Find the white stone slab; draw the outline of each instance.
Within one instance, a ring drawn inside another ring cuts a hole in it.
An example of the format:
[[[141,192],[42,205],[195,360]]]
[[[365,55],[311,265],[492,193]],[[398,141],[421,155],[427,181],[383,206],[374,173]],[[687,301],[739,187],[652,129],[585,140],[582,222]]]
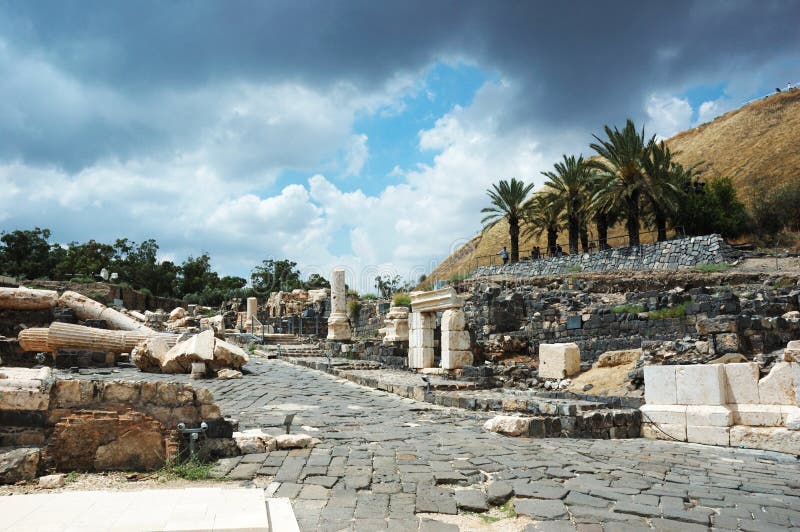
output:
[[[574,375],[580,371],[580,350],[576,343],[557,343],[553,344],[539,344],[539,358],[538,377],[546,379],[561,379]]]
[[[777,362],[773,367],[768,375],[760,380],[758,385],[759,389],[759,398],[761,404],[785,405],[796,405],[794,381],[793,368],[794,364],[786,362]]]
[[[766,427],[782,425],[782,407],[778,405],[731,404],[730,407],[733,419],[733,424],[737,425],[756,426],[764,426]]]
[[[642,423],[641,430],[642,437],[649,439],[655,439],[671,441],[686,441],[687,435],[687,428],[685,424],[662,424]]]
[[[455,351],[469,351],[471,346],[469,331],[444,331],[443,329],[441,339],[441,345],[442,353],[452,350]]]
[[[733,422],[733,416],[730,409],[726,406],[716,405],[688,405],[686,412],[686,421],[687,425],[702,426],[729,427]]]
[[[667,405],[645,404],[639,408],[643,415],[643,422],[648,422],[660,424],[686,424],[686,417],[687,405]]]
[[[456,294],[455,288],[450,287],[438,290],[423,292],[410,292],[411,304],[413,312],[435,312],[455,308],[461,309],[464,304],[464,299]]]
[[[666,405],[677,404],[676,372],[675,371],[676,366],[668,365],[652,365],[644,367],[645,400],[647,404]]]
[[[450,309],[442,313],[441,326],[442,332],[449,331],[461,331],[465,329],[466,325],[466,319],[464,311],[460,309]]]
[[[800,430],[800,407],[783,405],[780,407],[781,411],[781,425],[782,425],[791,430]]]
[[[443,350],[441,357],[441,365],[443,369],[458,369],[462,368],[466,365],[472,365],[473,357],[471,351],[465,350]]]
[[[723,365],[725,371],[727,400],[728,404],[759,404],[758,386],[759,378],[759,368],[757,363],[735,363]]]
[[[416,312],[411,312],[409,315],[409,327],[411,330],[418,329],[435,329],[435,315],[430,313]]]
[[[409,368],[417,369],[433,367],[434,363],[434,352],[433,348],[413,347],[409,347]]]
[[[687,442],[694,443],[722,446],[730,446],[730,436],[728,427],[710,426],[699,426],[687,425]]]
[[[276,532],[300,532],[291,503],[288,498],[271,498],[267,500],[267,508],[269,519],[270,530]]]
[[[726,401],[726,389],[723,365],[715,364],[699,364],[697,365],[685,365],[675,366],[676,378],[677,404],[698,405],[725,405]]]

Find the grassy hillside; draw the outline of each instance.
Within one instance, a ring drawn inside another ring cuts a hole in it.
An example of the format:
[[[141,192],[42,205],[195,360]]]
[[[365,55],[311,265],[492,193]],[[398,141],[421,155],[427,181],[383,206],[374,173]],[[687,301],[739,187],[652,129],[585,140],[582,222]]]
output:
[[[756,189],[760,186],[776,188],[791,179],[800,179],[800,90],[772,95],[720,116],[712,121],[678,134],[666,141],[676,160],[686,166],[701,163],[699,167],[706,179],[722,176],[732,177],[741,198],[748,206],[756,195]],[[507,224],[501,222],[491,229],[476,236],[443,261],[430,275],[429,279],[448,279],[469,272],[477,266],[498,262],[497,252],[505,245],[509,245]],[[610,230],[610,244],[616,246],[626,242],[624,226],[620,225]],[[521,238],[520,247],[521,255],[528,255],[533,244],[545,249],[544,240],[537,242],[531,238]],[[567,249],[567,235],[565,231],[559,235],[559,243]],[[642,234],[642,243],[652,242],[655,234]],[[597,237],[590,234],[591,240]]]

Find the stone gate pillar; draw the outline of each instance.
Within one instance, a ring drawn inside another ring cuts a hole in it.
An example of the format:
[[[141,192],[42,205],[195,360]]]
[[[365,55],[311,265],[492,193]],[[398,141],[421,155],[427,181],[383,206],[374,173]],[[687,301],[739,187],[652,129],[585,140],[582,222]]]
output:
[[[435,314],[419,312],[411,312],[409,315],[409,349],[408,362],[409,368],[420,369],[433,367],[434,361],[434,340]]]
[[[346,296],[345,273],[344,269],[337,269],[332,271],[331,284],[331,312],[328,321],[328,334],[327,339],[332,340],[350,340],[352,336],[349,320],[346,311]]]
[[[257,319],[257,314],[258,306],[256,297],[248,297],[246,304],[246,322],[248,327],[251,322],[251,318],[254,317]]]

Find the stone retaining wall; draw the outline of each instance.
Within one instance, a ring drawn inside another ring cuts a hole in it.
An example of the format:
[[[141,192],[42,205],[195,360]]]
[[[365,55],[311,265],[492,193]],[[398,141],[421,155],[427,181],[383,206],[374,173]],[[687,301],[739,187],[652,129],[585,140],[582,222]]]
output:
[[[471,277],[498,275],[520,276],[524,277],[557,274],[571,272],[596,272],[626,270],[675,270],[702,264],[720,263],[732,260],[734,253],[720,235],[709,235],[672,240],[634,247],[615,248],[590,254],[587,253],[535,260],[524,260],[515,264],[479,267],[472,273]]]

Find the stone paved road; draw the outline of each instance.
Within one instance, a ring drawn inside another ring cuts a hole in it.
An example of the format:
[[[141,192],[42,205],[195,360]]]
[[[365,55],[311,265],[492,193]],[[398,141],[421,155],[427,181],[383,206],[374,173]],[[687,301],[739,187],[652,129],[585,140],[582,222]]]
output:
[[[468,486],[485,491],[492,480],[491,495],[512,487],[516,511],[542,523],[528,526],[532,530],[704,530],[708,529],[773,530],[800,529],[800,463],[793,457],[774,453],[645,440],[597,440],[508,438],[480,430],[487,414],[441,408],[352,384],[323,373],[272,360],[248,365],[253,374],[233,381],[201,381],[213,390],[223,412],[240,420],[240,429],[260,427],[277,434],[284,415],[296,412],[295,432],[308,425],[323,443],[310,450],[280,451],[221,460],[216,472],[229,479],[272,481],[277,495],[291,498],[302,530],[448,530],[447,526],[417,518],[418,513],[452,514],[486,504],[482,492],[465,492]]]

